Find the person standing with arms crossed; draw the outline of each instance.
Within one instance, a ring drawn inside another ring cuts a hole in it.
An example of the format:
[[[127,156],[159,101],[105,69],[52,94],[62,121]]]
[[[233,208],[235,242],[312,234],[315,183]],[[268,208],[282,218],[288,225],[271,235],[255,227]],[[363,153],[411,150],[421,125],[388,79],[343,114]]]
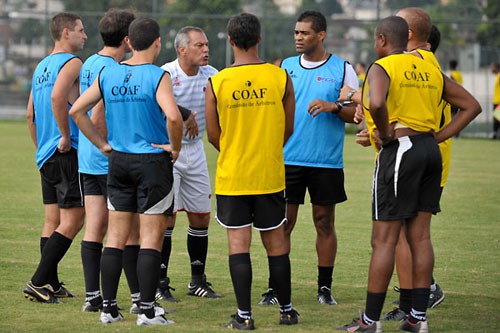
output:
[[[78,129],[69,117],[68,112],[72,104],[79,95],[79,72],[83,62],[74,53],[81,51],[87,38],[81,18],[77,15],[69,13],[59,13],[52,18],[50,25],[51,36],[54,42],[53,51],[38,64],[33,75],[32,87],[27,108],[27,122],[29,131],[36,148],[36,162],[40,172],[42,183],[42,192],[45,214],[45,221],[40,240],[41,257],[37,270],[23,289],[24,296],[28,299],[46,303],[58,303],[57,297],[76,297],[59,282],[57,270],[58,264],[69,248],[73,239],[83,226],[84,214],[81,180],[78,171],[77,151],[78,147]]]
[[[107,230],[108,218],[108,211],[106,206],[107,196],[106,184],[108,169],[108,157],[103,154],[80,132],[78,153],[79,171],[82,175],[85,198],[86,226],[81,246],[81,254],[86,290],[85,301],[82,312],[98,312],[102,307],[102,299],[99,280],[100,270],[100,264],[103,244],[102,243]],[[80,88],[81,94],[90,87],[104,66],[111,65],[122,60],[127,52],[131,51],[128,42],[128,27],[135,18],[134,13],[124,10],[110,9],[99,22],[99,30],[104,46],[99,52],[89,57],[84,63],[80,72]],[[88,113],[103,137],[107,138],[107,131],[104,116],[104,105],[102,100]]]
[[[345,84],[358,89],[358,79],[354,70],[348,62],[326,51],[323,45],[326,35],[326,19],[321,13],[314,11],[307,11],[299,15],[295,28],[295,40],[296,50],[300,55],[284,59],[280,66],[288,72],[292,79],[295,90],[296,109],[295,114],[294,132],[284,147],[286,175],[287,215],[288,223],[286,227],[288,244],[293,229],[297,220],[299,205],[304,204],[306,188],[311,196],[313,222],[317,233],[316,248],[318,263],[318,281],[317,298],[319,303],[333,305],[337,303],[331,293],[332,278],[337,248],[337,239],[335,229],[335,208],[337,204],[347,200],[344,185],[343,160],[343,149],[345,130],[345,122],[353,122],[355,107],[342,107],[337,101],[341,87]],[[269,282],[269,290],[262,295],[261,305],[275,304],[274,286]]]
[[[171,294],[169,284],[170,280],[167,276],[168,264],[171,251],[171,238],[175,223],[175,214],[180,211],[186,211],[189,223],[187,234],[187,247],[191,264],[191,280],[188,287],[187,295],[211,298],[217,298],[221,297],[212,288],[205,275],[205,267],[208,249],[208,229],[210,220],[211,204],[211,190],[210,181],[202,138],[205,132],[205,90],[209,77],[217,73],[216,69],[208,64],[209,56],[208,40],[203,30],[193,26],[187,26],[180,29],[176,35],[174,43],[177,51],[177,59],[162,66],[170,74],[172,81],[174,96],[178,104],[194,112],[185,123],[184,135],[182,141],[183,148],[174,166],[174,215],[168,217],[162,252],[162,269],[157,298],[172,301],[177,301]]]
[[[140,313],[137,319],[137,325],[163,325],[173,323],[164,317],[164,309],[155,306],[155,293],[159,278],[160,254],[166,222],[166,212],[173,203],[173,179],[172,168],[181,148],[182,120],[174,99],[170,79],[165,71],[153,64],[161,49],[160,29],[157,22],[149,18],[137,18],[130,25],[128,34],[133,53],[131,59],[104,67],[95,81],[76,102],[71,114],[81,130],[100,151],[109,155],[109,166],[107,183],[109,218],[107,242],[103,251],[101,263],[103,299],[103,309],[99,321],[103,323],[113,323],[124,319],[118,311],[116,297],[122,266],[123,250],[130,232],[135,213],[139,213],[141,247],[138,255],[137,270],[140,289]],[[109,143],[104,139],[90,121],[87,112],[102,99],[106,106],[106,119]]]
[[[208,140],[220,152],[217,162],[215,190],[217,202],[217,221],[226,228],[229,245],[229,268],[239,310],[225,326],[230,329],[247,330],[254,329],[251,305],[252,266],[250,256],[252,226],[259,231],[268,256],[270,278],[276,288],[280,309],[280,325],[298,324],[298,314],[291,306],[291,273],[288,247],[284,229],[286,224],[285,177],[282,147],[293,131],[294,107],[294,94],[292,84],[286,72],[275,65],[263,62],[258,55],[258,45],[261,40],[259,19],[252,14],[242,13],[231,17],[227,26],[229,41],[234,53],[234,64],[210,78],[206,91],[206,116]]]
[[[402,226],[404,226],[412,257],[412,310],[400,326],[401,330],[413,332],[428,332],[428,325],[426,316],[434,258],[430,234],[430,222],[432,214],[439,212],[440,185],[442,165],[438,143],[447,139],[466,126],[481,110],[479,104],[467,91],[447,77],[433,64],[406,53],[409,27],[407,22],[399,16],[391,16],[379,22],[374,35],[374,47],[379,59],[369,68],[363,91],[363,104],[368,123],[374,124],[375,143],[380,148],[374,174],[372,211],[373,219],[371,263],[369,267],[367,296],[365,310],[351,323],[336,328],[351,332],[382,332],[380,316],[394,265],[395,248]],[[442,109],[438,107],[442,102],[442,96],[448,103],[454,103],[464,111],[438,132]]]

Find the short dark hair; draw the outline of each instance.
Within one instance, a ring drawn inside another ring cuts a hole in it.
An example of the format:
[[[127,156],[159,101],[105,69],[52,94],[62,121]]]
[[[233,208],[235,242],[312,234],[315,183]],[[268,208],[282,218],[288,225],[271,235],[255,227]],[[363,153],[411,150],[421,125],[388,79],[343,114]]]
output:
[[[52,18],[50,26],[50,30],[51,36],[54,41],[58,41],[61,39],[61,35],[64,28],[67,28],[71,30],[74,30],[77,20],[81,20],[81,17],[79,15],[71,13],[62,12],[57,14]]]
[[[391,45],[394,47],[405,49],[408,41],[408,24],[405,19],[398,16],[390,16],[381,20],[376,29],[376,35],[383,34]]]
[[[430,44],[430,48],[431,52],[435,53],[439,46],[440,45],[441,35],[440,31],[437,26],[433,25],[432,26],[431,31],[428,38],[427,42]]]
[[[449,65],[450,69],[454,70],[456,69],[458,65],[458,61],[454,59],[453,59],[449,61]]]
[[[250,48],[258,44],[261,32],[261,28],[259,20],[255,15],[247,13],[239,13],[231,17],[227,25],[228,34],[231,39],[237,47],[245,50],[246,51]]]
[[[118,47],[126,36],[128,35],[128,29],[131,22],[136,18],[134,13],[130,11],[122,10],[113,8],[108,10],[102,18],[99,23],[99,31],[105,46]]]
[[[158,23],[153,19],[149,17],[139,17],[132,21],[129,27],[128,32],[128,36],[133,49],[139,51],[144,50],[150,47],[157,38],[160,37],[160,28]]]
[[[312,22],[311,26],[313,30],[317,33],[318,32],[325,31],[325,33],[327,29],[327,25],[325,16],[321,13],[317,11],[312,10],[308,10],[300,14],[298,18],[297,17],[297,22]]]

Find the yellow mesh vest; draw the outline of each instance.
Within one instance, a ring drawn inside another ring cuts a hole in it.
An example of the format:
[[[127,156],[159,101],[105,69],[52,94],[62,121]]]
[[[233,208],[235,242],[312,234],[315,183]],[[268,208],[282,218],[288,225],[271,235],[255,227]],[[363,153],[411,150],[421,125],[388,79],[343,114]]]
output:
[[[451,148],[452,142],[450,138],[438,144],[442,157],[442,170],[441,187],[444,187],[447,181],[449,173],[451,161]],[[442,117],[445,118],[440,121],[440,128],[444,127],[451,122],[451,105],[442,99],[442,104],[439,106],[442,111]],[[440,64],[438,62],[433,52],[422,50],[417,50],[422,56],[424,60],[431,63],[441,70]],[[458,83],[462,84],[461,80],[459,81]]]
[[[219,123],[221,128],[220,147],[220,153],[218,158],[215,185],[215,193],[223,195],[248,195],[265,194],[279,192],[285,188],[285,175],[284,168],[283,147],[285,124],[285,116],[283,101],[286,92],[287,76],[284,70],[274,65],[266,64],[251,64],[226,68],[211,78],[212,88],[216,98]]]

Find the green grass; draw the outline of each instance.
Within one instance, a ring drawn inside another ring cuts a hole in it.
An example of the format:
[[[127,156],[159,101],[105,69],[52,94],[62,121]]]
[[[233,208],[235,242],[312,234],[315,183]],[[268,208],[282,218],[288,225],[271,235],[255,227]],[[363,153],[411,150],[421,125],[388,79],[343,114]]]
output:
[[[236,305],[227,265],[227,243],[224,229],[211,220],[207,274],[216,291],[226,296],[218,300],[199,299],[185,296],[189,275],[189,261],[186,250],[186,219],[181,213],[173,237],[173,250],[169,275],[176,290],[173,294],[181,300],[178,304],[163,303],[168,307],[175,307],[178,311],[168,317],[177,323],[168,327],[141,328],[135,325],[135,317],[125,312],[125,322],[107,326],[96,323],[99,315],[79,312],[83,303],[84,285],[80,256],[81,232],[60,265],[60,276],[70,290],[80,295],[75,299],[70,299],[59,305],[35,304],[24,299],[22,289],[33,273],[39,260],[39,237],[43,221],[39,175],[34,160],[34,150],[24,122],[0,122],[0,314],[0,332],[113,332],[117,331],[132,332],[209,332],[220,331],[220,324],[228,320]],[[448,183],[442,199],[442,213],[433,219],[432,234],[436,258],[435,275],[446,295],[445,301],[438,307],[428,312],[431,330],[435,332],[493,332],[500,329],[500,141],[461,138],[453,142],[452,167]],[[278,307],[263,307],[255,305],[253,309],[257,327],[260,331],[285,332],[332,331],[334,327],[350,321],[364,307],[370,247],[371,219],[370,193],[374,154],[371,149],[362,148],[354,143],[354,136],[350,134],[346,137],[345,152],[345,172],[348,201],[338,206],[336,222],[339,245],[334,275],[333,290],[339,306],[323,306],[316,303],[316,256],[314,248],[315,238],[309,204],[301,207],[297,226],[294,232],[291,257],[294,307],[301,313],[301,323],[294,327],[278,327]],[[267,258],[256,233],[252,250],[253,272],[253,304],[257,303],[267,284]],[[127,284],[123,276],[119,292],[119,303],[128,308],[130,301]],[[215,171],[215,150],[206,144],[210,171]],[[398,297],[391,289],[388,293],[385,311],[393,309],[390,302]],[[385,323],[385,332],[399,332],[397,323]],[[390,286],[398,284],[395,277]]]

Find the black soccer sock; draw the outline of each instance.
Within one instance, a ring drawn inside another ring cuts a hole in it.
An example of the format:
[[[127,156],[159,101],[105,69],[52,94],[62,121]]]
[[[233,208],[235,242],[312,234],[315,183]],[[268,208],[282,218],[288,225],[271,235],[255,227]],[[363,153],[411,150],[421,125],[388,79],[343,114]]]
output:
[[[161,253],[160,277],[160,279],[163,279],[167,277],[169,261],[171,253],[172,245],[172,239],[173,227],[167,227],[164,233],[164,238]]]
[[[187,246],[188,252],[190,257],[191,269],[192,282],[197,282],[201,281],[203,276],[205,272],[205,264],[207,256],[208,246],[208,228],[195,228],[190,226],[188,227]]]
[[[101,260],[101,270],[102,292],[104,301],[103,306],[104,306],[103,311],[108,312],[110,311],[104,311],[107,305],[112,308],[114,303],[116,307],[117,290],[118,290],[120,277],[122,269],[122,264],[123,250],[116,248],[105,247],[103,250]],[[111,313],[115,316],[117,315]]]
[[[98,242],[82,241],[81,244],[81,259],[82,261],[86,292],[93,293],[100,290],[100,264],[102,252],[103,244]]]
[[[318,291],[321,287],[325,286],[331,289],[332,279],[332,278],[334,267],[328,267],[318,266]]]
[[[235,294],[239,311],[251,313],[251,295],[252,273],[252,269],[250,255],[249,253],[241,253],[237,254],[229,255],[229,266],[233,287]]]
[[[406,289],[400,288],[399,291],[400,292],[399,299],[399,308],[407,314],[409,314],[411,310],[412,304],[412,289]]]
[[[386,296],[386,292],[382,293],[375,293],[367,292],[367,295],[365,309],[365,315],[370,319],[374,321],[376,321],[380,320],[380,315],[382,311],[384,303]]]
[[[289,306],[291,303],[291,272],[289,256],[288,253],[280,256],[268,256],[269,272],[272,283],[271,283],[275,288],[278,300],[281,306]]]
[[[156,291],[159,279],[159,270],[161,259],[161,255],[159,251],[152,249],[140,249],[139,252],[137,262],[137,276],[139,281],[141,300],[141,311],[151,319],[154,315],[154,306],[151,311],[151,304],[154,304]],[[152,310],[152,316],[150,315]]]
[[[62,259],[71,245],[72,240],[55,231],[48,240],[43,248],[42,255],[38,267],[31,280],[35,286],[42,286],[50,282],[55,291],[59,289],[61,285],[52,285],[51,280],[52,275],[57,272],[56,268],[61,259]]]
[[[139,245],[127,245],[124,250],[123,255],[123,268],[131,294],[135,294],[140,292],[138,277],[137,271],[138,265],[137,267],[138,258],[140,247]]]
[[[416,288],[412,290],[412,308],[410,313],[409,320],[413,323],[417,323],[418,321],[422,321],[426,320],[426,313],[429,297],[430,292],[430,288]]]
[[[50,237],[41,237],[40,240],[40,254],[42,254],[43,250],[43,249],[49,238]]]

